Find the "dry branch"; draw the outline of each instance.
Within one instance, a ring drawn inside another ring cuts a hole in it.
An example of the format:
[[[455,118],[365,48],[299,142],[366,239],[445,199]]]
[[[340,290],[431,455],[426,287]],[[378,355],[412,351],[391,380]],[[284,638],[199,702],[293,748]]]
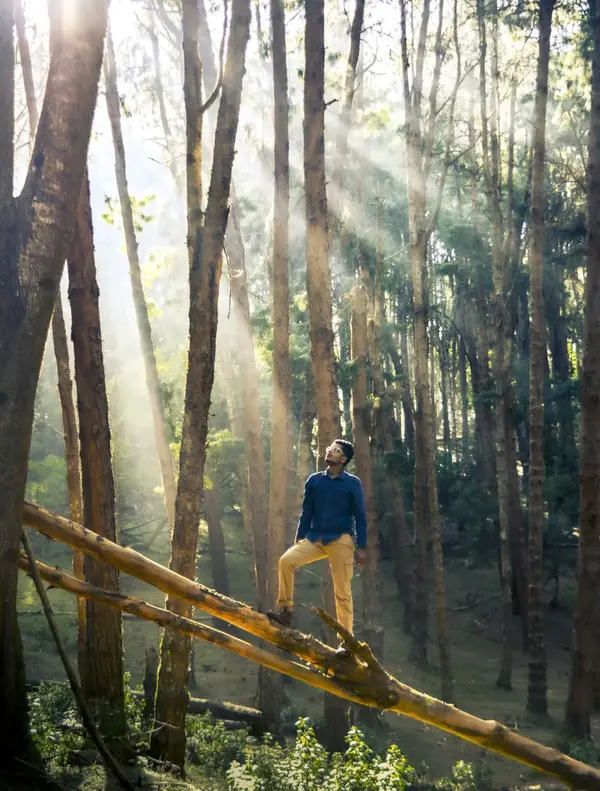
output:
[[[263,615],[243,604],[215,593],[209,589],[180,576],[128,548],[121,547],[68,520],[27,502],[24,507],[24,521],[40,532],[98,557],[128,573],[190,603],[313,664],[315,670],[277,656],[210,627],[185,619],[122,594],[98,590],[57,570],[37,564],[43,577],[57,586],[97,600],[213,643],[268,667],[353,702],[405,715],[431,725],[557,778],[579,789],[600,791],[600,772],[553,749],[521,736],[495,720],[483,720],[411,688],[392,677],[377,663],[366,664],[336,658],[333,650],[314,638],[294,630],[277,628]],[[367,647],[343,631],[338,623],[335,626],[357,658],[367,657]]]

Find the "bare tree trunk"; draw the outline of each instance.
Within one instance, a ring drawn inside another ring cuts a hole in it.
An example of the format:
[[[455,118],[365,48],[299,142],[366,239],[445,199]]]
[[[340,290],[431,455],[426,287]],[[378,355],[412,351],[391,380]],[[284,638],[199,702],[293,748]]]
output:
[[[352,404],[353,430],[355,449],[355,462],[357,474],[362,482],[364,491],[367,521],[367,542],[365,566],[363,576],[363,605],[366,638],[376,655],[381,658],[383,653],[382,600],[382,582],[379,565],[380,550],[378,536],[378,524],[373,477],[373,465],[370,442],[369,405],[367,379],[367,294],[365,286],[356,286],[353,291],[352,334],[352,359],[355,372],[353,381]]]
[[[216,488],[204,489],[204,512],[208,528],[208,537],[212,576],[213,585],[216,591],[225,595],[230,596],[230,588],[226,557],[226,550],[221,518],[221,506],[219,492]]]
[[[59,289],[52,319],[52,332],[57,368],[59,396],[61,407],[65,448],[67,487],[69,499],[69,512],[72,520],[80,524],[84,522],[80,464],[80,452],[78,438],[75,405],[73,398],[73,384],[71,380],[68,346],[61,297]],[[79,673],[81,679],[86,671],[87,644],[86,617],[86,600],[77,598],[78,629],[77,636]],[[85,579],[83,553],[76,550],[73,553],[73,570],[76,577],[81,580]]]
[[[294,517],[290,518],[289,537],[288,543],[292,542],[296,531],[298,516],[301,510],[305,481],[314,470],[316,466],[312,449],[314,426],[316,418],[315,392],[312,365],[309,360],[306,369],[305,392],[299,432],[296,483],[295,506],[293,511]]]
[[[0,769],[13,768],[17,759],[31,760],[24,668],[16,612],[18,567],[17,563],[35,394],[44,347],[72,231],[85,163],[98,84],[109,3],[83,0],[75,7],[70,28],[54,43],[45,95],[32,161],[42,164],[31,166],[21,196],[13,199],[14,76],[13,3],[3,0],[0,4],[0,268],[5,274],[0,294],[0,467],[0,547],[0,711]]]
[[[160,465],[164,496],[169,526],[172,530],[174,526],[176,490],[174,466],[167,431],[164,406],[161,393],[152,333],[142,281],[138,247],[131,201],[127,179],[126,160],[121,122],[120,102],[117,84],[116,62],[112,40],[109,33],[104,64],[105,93],[108,113],[111,126],[115,160],[115,171],[128,258],[133,299],[151,409],[156,447]]]
[[[492,369],[495,388],[496,408],[496,454],[502,606],[502,651],[497,686],[512,689],[512,649],[511,620],[512,616],[511,593],[512,570],[509,543],[510,492],[507,452],[507,429],[508,393],[511,383],[511,349],[513,329],[510,315],[508,281],[510,257],[513,251],[514,207],[513,171],[514,159],[514,131],[516,83],[513,83],[510,107],[507,186],[508,204],[505,218],[501,201],[501,163],[498,124],[498,28],[496,0],[492,0],[490,9],[484,9],[483,0],[478,0],[477,10],[480,42],[480,102],[482,134],[483,169],[486,195],[492,226],[491,256],[494,291],[492,308],[494,337]],[[491,12],[493,34],[492,38],[491,63],[492,83],[490,93],[490,110],[488,118],[486,79],[487,49],[487,35],[485,17],[487,11]]]
[[[75,408],[70,368],[68,345],[63,312],[61,292],[59,288],[52,318],[52,332],[57,371],[59,396],[61,407],[65,449],[66,474],[70,517],[77,523],[83,523],[83,509],[79,460],[79,448]],[[26,33],[24,13],[20,0],[15,0],[15,23],[29,119],[30,133],[30,148],[32,151],[39,117],[29,45]],[[86,605],[83,599],[77,598],[77,630],[78,662],[81,673],[85,670],[86,642],[85,620]],[[73,551],[73,570],[77,579],[84,579],[84,557],[81,552]]]
[[[305,50],[304,117],[303,121],[305,200],[307,227],[306,242],[307,282],[311,346],[315,389],[318,434],[318,466],[322,466],[327,445],[342,434],[336,378],[336,367],[332,321],[331,277],[329,258],[327,197],[326,189],[324,137],[325,131],[324,73],[325,52],[324,31],[324,0],[305,0]],[[325,729],[328,749],[344,750],[344,738],[347,728],[346,708],[328,694],[325,698]],[[335,612],[330,571],[326,566],[324,581],[325,608],[330,612]],[[328,634],[330,642],[335,639],[334,634]]]
[[[533,182],[531,212],[532,239],[530,255],[531,320],[530,391],[530,491],[529,514],[529,586],[528,590],[529,646],[530,651],[527,708],[534,713],[545,714],[547,710],[547,673],[542,614],[544,508],[544,451],[543,447],[544,425],[545,336],[543,282],[545,144],[546,116],[551,29],[554,0],[539,0],[539,45],[534,116]]]
[[[244,419],[241,405],[241,401],[236,384],[236,375],[239,375],[234,345],[226,329],[219,339],[217,354],[218,358],[218,368],[225,386],[230,429],[234,437],[241,442],[245,441]],[[242,522],[247,551],[250,558],[254,558],[254,541],[252,533],[252,518],[250,510],[248,463],[247,451],[245,447],[238,453],[236,466],[240,485],[240,493]]]
[[[270,495],[269,504],[269,597],[271,605],[275,602],[277,581],[277,562],[285,547],[286,504],[288,485],[290,400],[291,392],[291,378],[289,340],[289,287],[288,264],[289,232],[289,167],[288,90],[284,7],[282,0],[271,0],[271,11],[274,105],[274,179],[272,293],[273,311],[273,379]]]
[[[86,174],[77,215],[74,238],[67,261],[69,273],[69,295],[72,317],[72,326],[79,421],[84,526],[99,535],[116,542],[115,497],[110,444],[111,440],[102,344],[99,305],[99,290],[97,285],[90,197],[89,178]],[[88,601],[86,613],[86,656],[81,671],[82,687],[86,700],[97,707],[102,732],[108,735],[123,733],[125,728],[121,615],[108,608]],[[116,570],[86,556],[84,564],[85,580],[92,584],[110,591],[119,590],[119,576]]]
[[[201,89],[201,65],[198,53],[198,8],[195,0],[184,0],[183,10],[187,160],[188,242],[190,270],[190,338],[184,416],[175,521],[172,539],[171,568],[191,579],[195,574],[198,527],[202,497],[210,401],[214,374],[219,288],[222,269],[222,250],[226,226],[246,52],[250,23],[250,0],[233,0],[230,32],[215,134],[213,161],[207,204],[202,225],[201,198],[202,112]],[[153,755],[183,767],[185,755],[185,715],[187,708],[187,685],[191,649],[190,638],[165,633],[162,643],[155,712],[155,725],[150,744]],[[190,616],[191,607],[169,596],[166,607],[176,614]]]
[[[585,299],[584,355],[582,385],[580,495],[579,549],[577,575],[578,582],[575,612],[574,645],[564,726],[570,734],[580,739],[590,739],[590,720],[593,698],[593,682],[596,634],[600,613],[600,522],[598,518],[598,493],[600,489],[600,221],[600,4],[595,0],[590,3],[590,25],[593,38],[592,61],[592,92],[588,149],[588,223]]]
[[[408,213],[413,293],[415,344],[416,436],[415,488],[415,528],[417,557],[415,565],[417,569],[412,656],[413,660],[421,664],[426,661],[427,639],[427,592],[426,587],[427,545],[430,534],[432,542],[438,646],[443,699],[449,701],[453,699],[453,681],[446,621],[445,589],[438,505],[435,437],[432,397],[428,365],[427,313],[428,309],[427,270],[427,243],[437,215],[426,224],[426,183],[433,147],[433,121],[432,117],[423,140],[421,132],[422,79],[431,2],[424,0],[414,76],[411,92],[407,34],[406,3],[401,0],[401,40],[403,84],[405,108],[405,130],[407,165]],[[429,104],[435,112],[441,67],[441,43],[444,4],[440,2],[436,43],[436,57]],[[456,3],[454,9],[455,28],[454,33],[458,65],[456,86],[451,102],[452,114],[460,77],[460,60],[456,28]],[[438,196],[438,208],[441,203],[444,180],[441,179]]]

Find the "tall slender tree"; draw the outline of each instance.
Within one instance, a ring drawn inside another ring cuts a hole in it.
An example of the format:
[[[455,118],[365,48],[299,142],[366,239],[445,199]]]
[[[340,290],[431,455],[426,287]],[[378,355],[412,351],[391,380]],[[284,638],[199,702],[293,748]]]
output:
[[[35,394],[46,338],[70,240],[82,182],[98,86],[107,20],[109,0],[83,0],[74,7],[70,27],[63,31],[53,47],[41,114],[29,171],[20,197],[13,196],[14,154],[14,83],[13,0],[0,1],[0,395],[0,488],[4,494],[0,503],[0,707],[3,714],[0,724],[0,768],[14,768],[16,759],[31,757],[24,672],[16,609],[19,546]]]
[[[304,116],[303,121],[305,206],[307,227],[305,251],[306,259],[309,320],[318,432],[318,465],[322,469],[327,445],[342,434],[337,386],[332,313],[331,274],[329,258],[327,201],[325,165],[325,103],[324,99],[325,61],[325,35],[324,0],[305,0]],[[344,705],[327,693],[325,699],[325,718],[328,746],[333,749],[343,749],[347,721]],[[329,569],[326,567],[324,591],[326,608],[334,613],[333,592]],[[329,640],[336,639],[330,633]]]
[[[89,180],[86,174],[76,218],[75,232],[67,260],[71,311],[79,424],[84,526],[100,536],[116,542],[115,490],[111,456],[111,443],[99,304],[99,290],[97,286]],[[85,620],[85,660],[81,669],[82,690],[87,701],[97,704],[101,727],[107,734],[120,735],[125,729],[122,628],[122,616],[111,608],[88,601]],[[89,583],[113,591],[119,591],[119,575],[117,570],[87,555],[84,559],[84,577]]]
[[[544,422],[545,340],[543,278],[545,143],[545,137],[550,41],[554,0],[539,0],[539,43],[534,120],[533,162],[531,212],[532,237],[530,255],[531,318],[530,387],[530,447],[529,556],[529,577],[528,604],[530,657],[527,706],[530,711],[545,714],[547,710],[547,679],[541,597],[543,580],[544,485],[544,456],[543,452]]]
[[[592,48],[591,52],[592,80],[588,157],[587,189],[588,203],[586,271],[584,320],[584,352],[582,380],[579,546],[577,570],[577,592],[575,612],[574,644],[571,663],[571,670],[565,716],[565,725],[568,732],[579,739],[590,739],[590,719],[593,702],[593,685],[596,633],[600,612],[600,515],[598,507],[598,493],[600,489],[600,2],[590,0],[589,19]]]
[[[115,158],[115,171],[129,267],[133,299],[151,409],[156,447],[160,465],[164,496],[169,525],[172,529],[174,524],[176,489],[173,459],[170,448],[152,333],[142,279],[137,238],[134,221],[132,203],[128,185],[125,152],[121,120],[120,100],[118,91],[116,62],[112,38],[109,31],[104,66],[105,94],[112,135]]]
[[[219,288],[222,270],[222,251],[226,227],[246,53],[251,17],[249,0],[232,0],[231,23],[216,126],[211,175],[205,213],[201,211],[202,159],[202,116],[207,107],[202,102],[202,77],[198,46],[199,15],[196,0],[184,0],[182,7],[184,62],[184,93],[186,112],[188,235],[190,294],[190,323],[188,364],[178,486],[170,565],[173,570],[192,579],[195,575],[197,542],[203,484],[210,401],[214,376]],[[185,716],[187,709],[187,688],[191,647],[190,638],[166,632],[162,641],[155,710],[156,726],[150,741],[153,754],[182,767],[185,756]],[[190,616],[192,607],[169,595],[166,608],[180,615]]]
[[[426,0],[423,5],[412,88],[410,82],[406,2],[401,0],[401,49],[405,119],[405,131],[407,166],[408,214],[413,294],[415,345],[415,389],[416,395],[415,428],[416,432],[415,479],[416,594],[415,599],[412,659],[420,664],[426,661],[427,643],[427,556],[428,534],[432,536],[437,630],[443,698],[449,702],[453,697],[453,682],[446,619],[445,590],[438,504],[435,437],[428,360],[428,338],[427,247],[438,218],[449,161],[446,153],[432,217],[427,220],[427,181],[431,166],[434,146],[434,128],[442,63],[443,0],[439,0],[434,67],[429,97],[430,111],[426,129],[422,130],[423,77],[431,3]],[[450,126],[451,130],[457,92],[461,77],[461,64],[457,28],[457,2],[454,6],[454,42],[457,58],[456,80],[450,99]]]
[[[364,285],[354,287],[352,303],[352,327],[351,338],[354,373],[352,392],[352,423],[355,448],[355,462],[357,474],[363,483],[367,520],[367,546],[363,579],[363,607],[366,638],[377,656],[383,656],[382,599],[382,582],[379,565],[380,550],[378,536],[378,525],[373,476],[373,465],[370,442],[371,429],[370,425],[367,370],[368,364],[367,339],[367,322],[368,300],[367,291]]]
[[[72,520],[79,524],[83,523],[83,508],[76,414],[70,368],[68,344],[60,289],[59,288],[52,318],[52,336],[57,369],[58,387],[64,435],[67,488],[69,500],[69,513]],[[32,150],[39,118],[37,98],[35,90],[30,50],[25,25],[25,17],[20,0],[15,0],[15,22],[30,128],[30,148]],[[77,598],[77,633],[78,661],[80,672],[84,672],[86,657],[86,635],[85,624],[86,604],[84,599]],[[78,579],[84,579],[84,554],[78,550],[73,550],[73,572]]]

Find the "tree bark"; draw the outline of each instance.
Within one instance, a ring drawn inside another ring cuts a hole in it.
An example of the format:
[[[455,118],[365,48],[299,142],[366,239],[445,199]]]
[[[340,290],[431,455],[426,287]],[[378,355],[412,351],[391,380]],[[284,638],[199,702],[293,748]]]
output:
[[[83,510],[76,416],[70,368],[68,345],[62,303],[62,296],[59,288],[52,318],[52,333],[57,372],[59,397],[61,408],[65,449],[66,475],[70,517],[77,523],[83,523]],[[15,19],[19,52],[29,119],[30,133],[30,148],[32,151],[39,117],[29,45],[25,28],[25,18],[20,0],[15,0]],[[82,668],[85,664],[86,640],[85,621],[86,605],[84,600],[77,599],[77,628],[78,664]],[[84,579],[84,555],[79,552],[73,552],[73,570],[78,579]]]
[[[415,345],[416,434],[415,487],[416,584],[412,657],[416,663],[423,664],[427,658],[427,546],[430,535],[432,542],[437,628],[443,700],[451,701],[453,697],[453,682],[446,622],[443,559],[439,520],[436,463],[435,434],[428,363],[427,245],[432,224],[426,222],[426,179],[433,147],[433,118],[423,140],[421,132],[422,81],[430,7],[429,0],[423,6],[415,71],[411,93],[408,56],[406,4],[401,0],[401,49],[405,112],[405,130],[407,169],[408,215],[413,294]],[[441,64],[439,60],[443,6],[440,2],[434,75],[430,95],[430,104],[435,111]],[[441,200],[442,182],[437,200]]]
[[[545,336],[543,282],[545,140],[550,40],[554,0],[539,0],[539,44],[534,115],[533,164],[533,179],[531,209],[532,238],[530,256],[531,325],[530,388],[529,407],[530,435],[529,554],[528,619],[529,651],[527,708],[534,713],[547,714],[547,674],[542,613],[544,508],[544,453],[543,449],[544,427]]]
[[[0,7],[0,267],[2,283],[0,295],[0,490],[4,493],[0,503],[0,705],[0,767],[11,767],[17,758],[31,759],[23,662],[16,613],[18,547],[36,388],[48,329],[69,244],[84,169],[97,90],[107,18],[108,1],[84,0],[74,9],[71,28],[56,41],[51,58],[44,101],[31,164],[21,196],[13,199],[14,62],[12,1],[2,0]]]
[[[84,522],[80,464],[80,454],[78,438],[75,406],[73,398],[73,384],[71,379],[68,346],[60,291],[59,289],[52,319],[52,331],[57,370],[59,395],[62,415],[67,475],[67,485],[69,500],[69,511],[71,519],[79,524]],[[86,608],[85,600],[77,599],[78,625],[77,631],[78,661],[80,676],[84,673],[87,653]],[[85,578],[84,555],[76,550],[73,554],[73,570],[76,577],[83,580]]]
[[[69,276],[69,295],[72,317],[72,327],[79,422],[84,524],[90,531],[116,542],[115,497],[110,445],[111,440],[99,311],[99,290],[97,285],[90,197],[89,177],[86,173],[77,214],[74,237],[67,261]],[[121,615],[113,610],[88,602],[86,612],[85,663],[80,667],[82,687],[87,702],[97,706],[101,731],[107,735],[122,734],[125,728]],[[84,563],[84,578],[91,584],[110,590],[119,590],[119,577],[115,570],[87,557]]]
[[[584,354],[582,379],[579,547],[577,571],[577,592],[575,612],[574,643],[565,720],[566,731],[578,739],[590,739],[590,718],[593,699],[593,683],[596,631],[600,614],[600,522],[598,516],[598,493],[600,489],[600,4],[595,0],[590,3],[590,24],[593,44],[592,53],[592,87],[588,152],[588,224],[584,320]]]
[[[208,537],[212,576],[213,586],[218,592],[228,596],[230,592],[229,580],[226,557],[226,550],[221,518],[221,506],[218,489],[213,488],[204,490],[204,511],[208,529]]]
[[[346,634],[347,640],[356,659],[350,662],[336,657],[334,650],[312,637],[290,629],[279,629],[265,616],[240,603],[214,593],[203,586],[181,576],[132,550],[104,540],[96,540],[80,526],[30,503],[25,503],[24,520],[38,531],[100,557],[138,578],[183,598],[204,610],[305,660],[322,672],[316,672],[297,662],[289,661],[237,638],[119,593],[108,593],[81,582],[57,569],[37,563],[38,570],[48,582],[78,595],[89,596],[104,603],[212,643],[318,688],[350,701],[402,714],[452,733],[465,740],[506,756],[558,778],[577,788],[600,791],[600,771],[524,737],[493,719],[485,721],[400,683],[385,671],[366,645]],[[20,558],[21,569],[28,570],[27,559]]]
[[[380,555],[378,524],[373,477],[373,465],[370,442],[370,429],[367,375],[367,311],[368,305],[366,288],[362,285],[354,287],[352,299],[352,358],[354,373],[352,393],[352,413],[356,471],[363,484],[367,521],[367,541],[365,565],[362,580],[365,636],[377,657],[383,657],[382,596],[382,582],[379,565]]]
[[[104,65],[105,92],[108,114],[110,122],[115,156],[115,172],[128,259],[133,299],[151,409],[156,447],[160,465],[164,496],[169,526],[172,531],[174,525],[176,490],[174,466],[167,431],[164,404],[162,399],[149,315],[143,287],[139,256],[139,252],[127,177],[126,160],[121,120],[120,101],[117,83],[116,62],[112,38],[109,32]]]
[[[201,151],[202,137],[201,66],[197,46],[199,20],[196,0],[186,0],[183,5],[187,158],[188,243],[190,274],[190,323],[188,365],[175,521],[172,538],[171,567],[191,579],[195,574],[197,540],[203,484],[210,401],[214,375],[219,288],[222,269],[222,250],[228,216],[228,207],[250,20],[249,0],[233,0],[230,32],[217,119],[211,177],[203,225],[201,207]],[[185,755],[185,714],[187,707],[187,686],[191,646],[190,639],[166,633],[161,644],[161,659],[155,711],[155,728],[151,740],[151,751],[155,756],[183,767]],[[189,615],[191,608],[171,596],[167,598],[167,608],[176,614]],[[168,723],[169,727],[156,727],[160,723]]]
[[[295,496],[295,507],[290,518],[288,543],[292,543],[295,535],[298,519],[301,509],[304,492],[304,485],[306,480],[316,467],[314,455],[312,448],[314,428],[316,413],[314,379],[312,364],[310,359],[306,366],[305,386],[304,399],[301,416],[298,440],[297,462]]]
[[[289,168],[288,89],[285,28],[285,14],[282,0],[271,0],[271,15],[274,103],[274,185],[272,259],[273,349],[273,372],[271,462],[269,511],[269,600],[272,605],[276,597],[278,559],[285,547],[286,503],[288,489],[289,431],[291,383],[289,340],[289,287],[288,264],[289,240],[289,205],[290,199]]]
[[[305,0],[305,59],[303,136],[304,144],[304,179],[305,187],[307,287],[309,311],[309,320],[318,432],[318,467],[323,467],[326,446],[342,434],[337,388],[332,312],[331,275],[329,255],[324,135],[325,131],[324,70],[325,61],[324,18],[324,0]],[[328,748],[335,751],[345,749],[344,738],[348,725],[345,709],[330,696],[325,696],[325,730]],[[335,607],[330,572],[327,566],[324,573],[324,598],[326,611],[333,612]],[[329,634],[331,642],[336,638]]]

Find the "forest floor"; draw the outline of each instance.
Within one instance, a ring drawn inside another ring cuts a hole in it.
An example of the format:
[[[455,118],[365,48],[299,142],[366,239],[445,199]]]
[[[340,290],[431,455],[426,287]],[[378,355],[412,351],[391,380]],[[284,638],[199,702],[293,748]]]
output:
[[[495,719],[517,729],[522,735],[565,750],[567,746],[560,734],[568,681],[575,581],[572,572],[562,573],[559,606],[545,609],[548,664],[548,718],[534,718],[525,711],[527,683],[527,658],[520,648],[520,620],[516,616],[512,625],[515,641],[513,691],[500,690],[495,684],[500,656],[501,627],[497,569],[493,567],[471,567],[464,559],[448,558],[446,565],[448,621],[455,678],[455,705],[484,719]],[[494,787],[557,786],[556,781],[434,728],[408,718],[387,714],[384,719],[388,729],[385,739],[398,745],[413,766],[426,763],[433,778],[450,773],[451,766],[460,760],[478,763],[491,773]],[[193,696],[227,700],[246,705],[254,705],[258,666],[216,647],[196,641],[194,668],[195,684],[191,690]],[[420,671],[407,662],[410,640],[402,631],[402,610],[388,564],[384,563],[384,666],[402,682],[431,695],[440,695],[435,634],[430,637],[430,666]],[[22,576],[19,610],[27,673],[30,679],[64,680],[64,676],[30,580]],[[134,687],[142,683],[146,647],[158,645],[159,629],[153,624],[126,617],[124,621],[125,665]],[[252,603],[251,568],[244,550],[240,529],[234,525],[225,526],[232,597]],[[320,635],[320,626],[309,607],[320,600],[320,564],[302,568],[297,575],[298,629]],[[285,687],[289,703],[283,713],[284,722],[292,723],[300,716],[308,716],[318,726],[322,713],[322,696],[319,691],[292,680]],[[51,594],[69,651],[75,659],[75,602],[70,595],[54,589]],[[123,576],[123,590],[162,606],[163,595],[145,584]],[[40,544],[40,559],[68,568],[69,557],[58,544]],[[209,558],[205,552],[198,561],[198,578],[211,584]],[[357,574],[354,581],[357,617],[356,630],[360,637],[361,577]],[[596,744],[600,743],[600,713],[593,723]],[[197,619],[212,622],[211,617],[197,610]],[[154,559],[167,563],[167,557],[157,553]],[[549,602],[552,592],[547,590],[545,600]],[[434,614],[429,621],[434,631]]]

